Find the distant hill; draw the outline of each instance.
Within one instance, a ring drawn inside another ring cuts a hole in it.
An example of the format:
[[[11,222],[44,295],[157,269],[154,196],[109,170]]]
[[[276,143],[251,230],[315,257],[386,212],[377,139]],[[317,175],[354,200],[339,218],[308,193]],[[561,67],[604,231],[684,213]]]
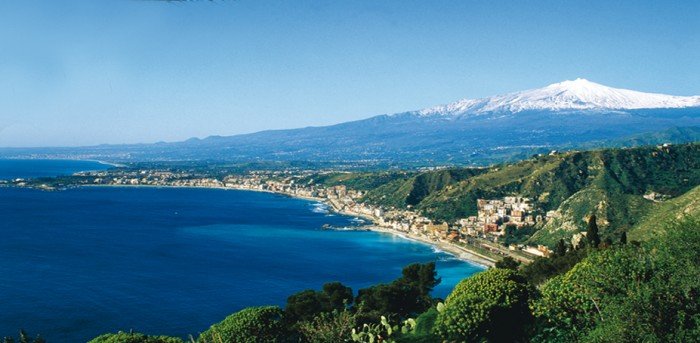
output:
[[[640,92],[603,86],[583,79],[558,83],[542,88],[479,99],[465,99],[446,105],[348,122],[330,126],[268,131],[232,136],[214,136],[203,139],[190,139],[182,142],[126,145],[108,145],[74,148],[0,148],[0,157],[25,157],[29,156],[100,159],[114,161],[151,161],[174,160],[250,162],[255,161],[370,161],[409,166],[480,165],[521,160],[534,154],[556,149],[571,149],[610,146],[630,146],[661,143],[670,140],[676,143],[697,141],[700,124],[700,96],[684,97]]]
[[[668,143],[679,144],[693,142],[700,142],[700,127],[673,127],[663,130],[638,134],[632,135],[618,139],[596,142],[592,142],[578,145],[577,148],[584,149],[607,147],[635,147]]]
[[[559,153],[540,156],[516,163],[485,168],[459,168],[404,174],[395,174],[368,190],[362,201],[394,208],[415,208],[431,218],[452,222],[460,218],[476,214],[476,199],[481,198],[498,198],[510,195],[529,196],[543,212],[551,211],[552,217],[529,239],[533,243],[552,245],[561,238],[568,238],[585,227],[590,214],[596,214],[603,234],[614,237],[642,222],[653,211],[665,211],[657,203],[643,197],[655,193],[660,198],[677,198],[700,184],[700,143],[662,147],[658,146]],[[344,174],[344,180],[334,182],[348,184],[354,182],[351,174]],[[667,200],[670,206],[682,200]]]

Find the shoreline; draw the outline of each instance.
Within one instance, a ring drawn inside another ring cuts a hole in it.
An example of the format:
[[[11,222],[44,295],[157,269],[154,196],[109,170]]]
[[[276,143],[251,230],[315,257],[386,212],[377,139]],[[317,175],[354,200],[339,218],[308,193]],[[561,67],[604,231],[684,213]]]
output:
[[[360,228],[379,233],[390,234],[407,240],[416,242],[433,247],[439,251],[452,256],[460,260],[481,266],[486,268],[494,266],[496,261],[463,247],[443,241],[434,241],[424,237],[418,236],[405,232],[396,231],[392,229],[380,226],[374,217],[370,215],[337,209],[332,202],[322,198],[303,196],[273,191],[254,189],[250,189],[251,191],[265,192],[273,194],[278,194],[294,198],[306,200],[324,204],[329,207],[332,212],[339,214],[366,220],[373,224],[360,226]],[[235,188],[226,188],[230,189],[245,191],[249,189]]]
[[[424,237],[410,235],[374,225],[364,227],[374,232],[394,235],[403,239],[431,246],[440,252],[450,255],[460,260],[487,268],[495,266],[495,262],[489,259],[467,249],[450,243],[438,241],[433,241]]]
[[[398,231],[378,225],[376,218],[365,214],[337,209],[332,202],[325,198],[311,197],[260,189],[229,187],[201,186],[152,185],[133,185],[123,184],[109,185],[90,184],[86,185],[76,185],[79,187],[126,187],[171,188],[190,188],[244,191],[249,191],[273,194],[324,204],[334,213],[347,216],[364,219],[372,223],[357,227],[363,229],[378,233],[390,234],[408,240],[427,245],[465,262],[481,266],[486,268],[494,266],[496,261],[488,257],[482,255],[465,247],[441,241],[435,241],[428,238]]]

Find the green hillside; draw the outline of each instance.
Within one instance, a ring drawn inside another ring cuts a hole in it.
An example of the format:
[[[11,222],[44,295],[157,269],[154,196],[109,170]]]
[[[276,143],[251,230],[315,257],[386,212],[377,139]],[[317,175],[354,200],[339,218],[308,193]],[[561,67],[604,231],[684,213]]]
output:
[[[510,195],[518,195],[532,198],[543,213],[549,211],[552,216],[529,241],[533,243],[552,245],[561,238],[567,238],[584,228],[590,215],[596,213],[603,234],[614,237],[636,225],[651,211],[658,207],[653,201],[644,199],[643,195],[654,192],[670,198],[678,197],[700,184],[700,144],[694,143],[665,147],[650,146],[636,148],[608,149],[578,152],[568,152],[534,157],[518,163],[481,169],[469,168],[448,169],[389,177],[383,176],[371,183],[373,187],[361,187],[368,191],[362,201],[394,208],[415,208],[434,220],[453,222],[460,218],[476,214],[476,199],[481,198],[498,198]],[[345,183],[349,185],[369,177],[364,174],[348,174]]]
[[[655,204],[652,210],[634,227],[629,231],[629,238],[635,240],[646,240],[664,233],[666,228],[677,222],[687,218],[689,219],[700,220],[700,185],[680,197],[663,202]]]
[[[422,203],[425,199],[433,194],[452,187],[463,181],[488,172],[488,169],[480,168],[458,168],[454,169],[446,169],[421,173],[417,174],[405,179],[397,179],[382,185],[369,191],[365,197],[365,201],[391,207],[402,208],[409,206],[416,206]]]
[[[411,172],[396,171],[392,172],[337,172],[317,174],[302,178],[298,182],[302,184],[314,183],[323,185],[327,187],[339,185],[343,185],[356,190],[365,191],[379,187],[397,180],[405,180],[415,173]]]

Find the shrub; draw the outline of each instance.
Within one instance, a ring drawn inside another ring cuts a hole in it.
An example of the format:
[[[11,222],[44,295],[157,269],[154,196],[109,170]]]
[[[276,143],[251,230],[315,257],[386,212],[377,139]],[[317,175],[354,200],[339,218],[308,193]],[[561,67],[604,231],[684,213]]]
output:
[[[182,339],[174,337],[162,336],[150,336],[140,333],[131,333],[120,332],[114,333],[104,334],[95,338],[87,343],[183,343]]]
[[[522,340],[532,319],[528,304],[532,290],[524,278],[514,270],[493,268],[461,281],[447,298],[443,306],[438,306],[439,313],[435,322],[434,331],[446,341],[462,341],[477,342],[482,341],[505,342],[514,342]]]
[[[281,342],[286,336],[286,330],[282,321],[283,317],[283,312],[278,306],[265,306],[263,307],[252,307],[244,309],[229,316],[219,323],[213,325],[199,336],[198,342],[203,343],[236,343]]]
[[[416,324],[415,328],[409,333],[398,337],[396,341],[399,343],[426,343],[439,342],[440,338],[433,333],[433,329],[438,313],[437,308],[432,307],[415,319]]]
[[[304,341],[315,343],[328,343],[347,342],[352,339],[352,331],[356,324],[355,315],[347,310],[340,311],[336,310],[329,313],[322,313],[318,315],[312,320],[299,323],[299,331]]]

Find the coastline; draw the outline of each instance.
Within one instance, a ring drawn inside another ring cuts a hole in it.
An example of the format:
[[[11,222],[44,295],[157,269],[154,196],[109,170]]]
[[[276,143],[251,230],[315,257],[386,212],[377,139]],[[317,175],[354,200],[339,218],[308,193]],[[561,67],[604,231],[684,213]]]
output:
[[[413,235],[409,235],[402,232],[397,232],[393,230],[374,225],[366,226],[369,230],[380,233],[390,234],[408,240],[431,246],[441,252],[451,255],[460,260],[481,266],[486,268],[495,266],[495,262],[488,258],[480,255],[465,248],[445,242],[437,241],[433,241],[423,237]]]
[[[367,220],[373,224],[365,225],[361,227],[375,232],[389,234],[408,240],[428,245],[440,251],[453,256],[458,259],[485,267],[493,267],[496,261],[488,257],[484,256],[465,247],[459,246],[448,242],[432,240],[421,236],[413,235],[407,232],[403,232],[380,226],[375,218],[366,214],[340,210],[334,206],[334,204],[326,199],[302,196],[278,192],[266,191],[267,192],[286,195],[294,198],[298,198],[322,203],[328,206],[333,212],[348,216],[356,217]],[[260,192],[265,190],[256,190]]]
[[[321,203],[329,207],[334,213],[363,219],[373,223],[370,225],[364,225],[360,227],[374,232],[393,235],[408,240],[431,246],[436,249],[452,256],[460,260],[481,266],[486,268],[494,266],[496,261],[472,251],[467,248],[440,241],[434,241],[427,238],[404,232],[396,231],[379,225],[374,217],[364,214],[341,210],[335,207],[333,203],[323,198],[296,195],[287,193],[256,189],[234,188],[220,187],[224,189],[230,189],[246,191],[253,191],[284,195],[289,197]]]
[[[374,217],[364,214],[340,210],[330,201],[324,198],[305,196],[261,189],[232,187],[202,186],[149,185],[108,184],[102,185],[89,184],[87,185],[80,185],[77,187],[137,187],[160,188],[188,188],[211,189],[226,190],[249,191],[281,195],[287,197],[300,199],[323,204],[327,206],[333,212],[339,214],[363,219],[368,221],[372,224],[365,225],[357,227],[378,233],[389,234],[408,240],[431,246],[439,251],[453,256],[458,259],[487,268],[494,266],[496,261],[486,256],[480,254],[465,247],[452,244],[448,242],[432,240],[425,237],[414,235],[407,233],[380,226]]]
[[[364,214],[341,210],[335,207],[333,203],[323,198],[296,195],[287,193],[256,189],[222,187],[220,188],[248,191],[246,190],[284,195],[292,198],[296,198],[321,203],[329,207],[334,213],[364,219],[372,223],[371,225],[364,225],[360,227],[378,233],[390,234],[408,240],[428,245],[440,251],[453,256],[458,259],[487,268],[494,266],[496,261],[472,251],[467,248],[455,245],[447,242],[430,240],[430,239],[404,232],[396,231],[379,225],[374,217]]]

